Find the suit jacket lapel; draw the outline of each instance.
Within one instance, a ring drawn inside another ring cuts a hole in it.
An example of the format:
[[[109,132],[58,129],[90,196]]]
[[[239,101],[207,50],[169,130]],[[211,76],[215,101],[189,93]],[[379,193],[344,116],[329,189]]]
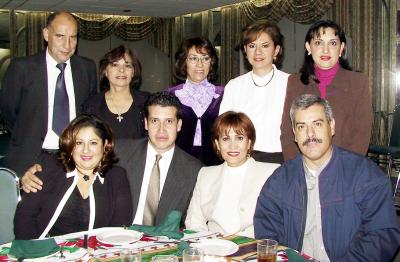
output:
[[[74,54],[70,59],[72,76],[74,89],[75,99],[75,103],[76,115],[80,114],[82,108],[81,107],[85,101],[83,100],[87,97],[85,93],[84,93],[87,89],[88,88],[81,85],[84,83],[86,83],[86,81],[82,81],[83,79],[82,72],[84,72],[85,71],[81,68],[81,64],[76,60],[76,56]]]
[[[143,140],[136,149],[134,147],[130,147],[130,151],[134,153],[134,157],[127,159],[131,159],[135,161],[130,161],[129,165],[129,169],[132,170],[133,176],[132,175],[133,183],[134,187],[130,189],[134,192],[132,192],[132,199],[134,215],[133,217],[135,217],[137,209],[140,196],[141,188],[143,180],[144,173],[146,161],[147,151],[147,139],[143,139]]]
[[[42,51],[39,55],[37,71],[35,73],[36,82],[38,87],[37,89],[38,93],[35,103],[36,103],[41,106],[41,110],[40,114],[43,121],[41,132],[41,136],[44,138],[45,137],[47,132],[48,112],[48,79],[47,72],[46,55],[46,51]]]
[[[169,210],[170,203],[174,203],[181,198],[179,192],[177,192],[177,188],[183,188],[185,185],[185,179],[180,174],[179,169],[184,167],[180,167],[179,154],[179,147],[175,146],[173,157],[171,161],[161,195],[156,217],[156,221],[158,217],[165,217],[165,216]]]

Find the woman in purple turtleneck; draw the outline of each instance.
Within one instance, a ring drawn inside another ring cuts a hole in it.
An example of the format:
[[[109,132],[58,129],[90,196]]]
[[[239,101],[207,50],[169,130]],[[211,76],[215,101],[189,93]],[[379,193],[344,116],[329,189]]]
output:
[[[219,109],[223,94],[223,87],[214,85],[210,82],[217,79],[218,58],[216,51],[209,40],[203,36],[189,38],[184,40],[175,55],[175,77],[183,83],[167,89],[174,94],[180,101],[182,108],[182,127],[177,139],[176,144],[185,151],[199,159],[206,165],[213,165],[220,164],[221,160],[216,156],[213,150],[211,138],[211,128],[218,115]]]
[[[285,160],[293,159],[298,153],[298,148],[295,142],[289,113],[292,102],[296,97],[302,94],[316,94],[328,100],[332,106],[336,129],[333,143],[338,146],[351,151],[364,155],[367,153],[372,125],[372,103],[371,92],[368,85],[368,78],[363,74],[352,71],[346,59],[344,58],[346,46],[346,39],[345,34],[339,25],[332,21],[328,20],[321,20],[314,23],[307,32],[305,40],[305,53],[304,62],[299,74],[291,75],[288,80],[286,95],[281,127],[281,139],[282,149]]]

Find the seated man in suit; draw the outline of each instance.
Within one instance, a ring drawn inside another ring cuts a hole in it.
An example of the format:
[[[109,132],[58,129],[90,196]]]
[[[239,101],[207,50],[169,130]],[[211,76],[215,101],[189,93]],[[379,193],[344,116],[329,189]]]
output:
[[[180,102],[175,96],[167,92],[159,92],[150,96],[145,107],[145,128],[148,132],[148,138],[135,140],[125,139],[116,142],[116,154],[119,158],[119,165],[126,169],[131,191],[134,217],[133,224],[157,225],[162,220],[170,210],[178,210],[182,212],[184,221],[185,216],[197,178],[198,173],[202,165],[200,161],[185,152],[175,145],[175,141],[182,124]],[[22,179],[24,192],[41,190],[41,182],[34,174],[41,167],[37,165],[31,168]]]
[[[400,244],[400,233],[394,206],[390,182],[379,167],[367,158],[335,146],[332,142],[332,137],[335,133],[335,122],[329,102],[315,95],[306,94],[294,99],[290,111],[290,116],[295,139],[301,152],[295,159],[286,162],[274,172],[264,185],[259,196],[254,217],[255,235],[257,239],[268,238],[276,240],[281,244],[308,254],[319,261],[391,261]]]

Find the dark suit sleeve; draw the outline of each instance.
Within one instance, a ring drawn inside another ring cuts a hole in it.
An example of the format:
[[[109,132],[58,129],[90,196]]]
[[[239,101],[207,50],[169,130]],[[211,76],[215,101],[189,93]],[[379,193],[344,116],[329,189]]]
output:
[[[97,74],[96,65],[93,60],[89,60],[89,64],[88,68],[90,79],[89,85],[90,85],[89,89],[90,94],[89,97],[96,94],[97,92]]]
[[[39,237],[42,232],[40,232],[40,226],[38,222],[38,217],[43,207],[46,203],[46,186],[48,186],[50,182],[47,175],[43,173],[37,173],[38,177],[43,180],[43,189],[35,193],[26,193],[22,195],[22,200],[18,204],[15,215],[14,220],[14,233],[16,239],[34,239]]]
[[[25,76],[24,71],[24,66],[20,63],[18,59],[11,60],[11,62],[6,72],[2,82],[2,87],[0,90],[0,104],[1,114],[3,119],[9,130],[12,130],[14,126],[21,98],[22,90],[24,85],[25,79],[24,81]]]
[[[113,214],[111,219],[110,226],[127,226],[131,225],[133,220],[132,213],[132,207],[131,194],[128,180],[126,176],[126,172],[125,169],[116,166],[113,170],[114,172],[107,174],[108,178],[112,180],[113,194],[113,204],[112,202],[113,210]]]

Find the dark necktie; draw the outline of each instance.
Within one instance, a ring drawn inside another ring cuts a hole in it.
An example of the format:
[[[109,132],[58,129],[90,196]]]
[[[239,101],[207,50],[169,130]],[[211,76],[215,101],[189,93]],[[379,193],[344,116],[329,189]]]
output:
[[[52,128],[56,134],[60,136],[65,127],[69,124],[69,101],[67,92],[66,87],[64,75],[64,70],[67,64],[62,62],[61,64],[57,64],[57,68],[61,71],[57,79],[54,98],[53,115],[52,124]]]
[[[156,159],[151,172],[150,179],[147,192],[146,200],[144,209],[143,222],[144,225],[148,225],[153,226],[155,221],[155,217],[157,212],[159,202],[160,194],[160,175],[159,160],[160,160],[162,156],[158,154],[157,153],[156,158]]]

